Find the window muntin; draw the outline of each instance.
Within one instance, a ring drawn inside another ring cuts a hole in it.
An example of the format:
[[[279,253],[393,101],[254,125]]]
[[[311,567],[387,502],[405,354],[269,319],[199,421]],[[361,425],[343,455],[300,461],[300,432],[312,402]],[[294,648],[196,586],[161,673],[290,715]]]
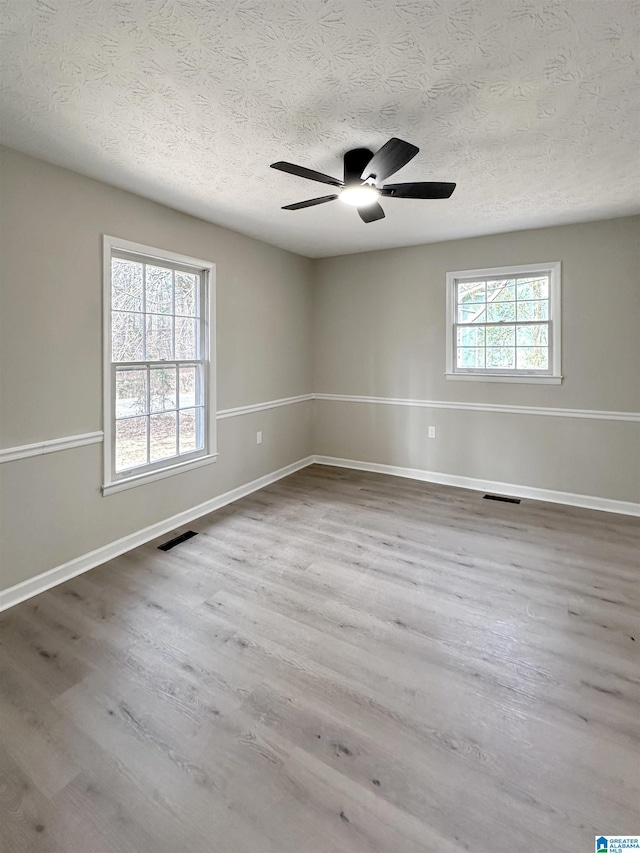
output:
[[[104,400],[109,422],[105,426],[105,442],[110,441],[106,454],[105,490],[117,482],[145,479],[145,475],[164,471],[215,456],[210,428],[209,349],[209,307],[212,266],[178,256],[149,254],[131,249],[137,244],[114,245],[112,238],[105,238],[105,275],[108,285],[105,301],[108,316],[105,358],[109,388]]]
[[[448,274],[448,315],[447,374],[503,377],[559,377],[559,265],[553,264],[527,267],[469,271]]]

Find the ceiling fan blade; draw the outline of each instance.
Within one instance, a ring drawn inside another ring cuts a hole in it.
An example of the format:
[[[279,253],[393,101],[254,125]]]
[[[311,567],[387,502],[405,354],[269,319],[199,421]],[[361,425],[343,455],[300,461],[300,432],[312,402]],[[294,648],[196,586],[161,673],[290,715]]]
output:
[[[283,161],[279,161],[270,165],[271,169],[272,168],[298,176],[304,178],[332,185],[340,188],[344,185],[342,181],[311,169]]]
[[[385,216],[383,208],[376,202],[370,205],[359,207],[358,212],[362,220],[366,223],[372,222],[384,218]]]
[[[296,210],[322,204],[337,199],[339,195],[330,195],[307,200],[282,207],[283,210]]]
[[[374,176],[377,181],[382,181],[399,170],[405,165],[419,152],[419,148],[398,138],[392,138],[376,152],[363,171],[361,177],[363,181]]]
[[[412,183],[390,184],[385,185],[381,190],[381,194],[386,197],[423,199],[437,199],[448,198],[452,195],[457,183],[437,182],[414,182]]]

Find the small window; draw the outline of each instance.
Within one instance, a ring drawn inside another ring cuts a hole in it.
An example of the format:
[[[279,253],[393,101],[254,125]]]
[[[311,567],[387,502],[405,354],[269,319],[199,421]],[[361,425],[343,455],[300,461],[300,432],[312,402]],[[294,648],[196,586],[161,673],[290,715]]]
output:
[[[560,383],[562,379],[560,365],[560,262],[545,264],[452,272],[447,274],[447,341],[446,374],[448,379],[518,382]]]
[[[105,481],[104,494],[166,476],[215,459],[215,415],[213,406],[213,373],[211,362],[213,323],[213,264],[128,242],[105,237]]]

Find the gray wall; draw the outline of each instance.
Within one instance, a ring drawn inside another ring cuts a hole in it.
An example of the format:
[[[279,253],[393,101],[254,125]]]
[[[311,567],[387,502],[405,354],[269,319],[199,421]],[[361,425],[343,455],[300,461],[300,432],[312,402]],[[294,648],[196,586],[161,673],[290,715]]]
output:
[[[314,389],[316,393],[553,408],[637,412],[640,408],[640,281],[640,218],[634,217],[318,260],[314,269]],[[639,427],[637,423],[446,409],[401,407],[349,402],[315,401],[314,451],[318,454],[628,501],[640,500]],[[564,380],[561,386],[450,381],[445,380],[445,276],[447,271],[557,261],[562,261],[562,343]],[[436,425],[436,440],[427,439],[427,426]]]
[[[0,449],[102,430],[101,239],[105,233],[217,263],[217,408],[225,409],[314,392],[352,395],[612,411],[639,410],[639,219],[624,219],[313,261],[294,255],[11,150],[0,148],[2,281],[0,289]],[[640,500],[638,423],[315,400],[220,420],[217,463],[102,498],[102,446],[98,444],[0,464],[0,589],[7,588],[314,453],[630,501]],[[450,270],[557,260],[563,262],[563,385],[546,386],[448,382],[444,379],[445,273]],[[426,439],[429,424],[437,426],[437,439]],[[264,431],[264,445],[254,444],[258,429]]]
[[[217,263],[217,383],[219,410],[311,393],[311,261],[5,148],[0,150],[1,194],[2,281],[0,291],[0,448],[102,430],[102,237],[105,233]],[[311,454],[311,401],[267,411],[219,421],[217,463],[103,498],[99,490],[102,483],[102,445],[98,444],[2,464],[0,468],[0,589],[10,586]],[[257,429],[264,431],[264,444],[256,446]]]

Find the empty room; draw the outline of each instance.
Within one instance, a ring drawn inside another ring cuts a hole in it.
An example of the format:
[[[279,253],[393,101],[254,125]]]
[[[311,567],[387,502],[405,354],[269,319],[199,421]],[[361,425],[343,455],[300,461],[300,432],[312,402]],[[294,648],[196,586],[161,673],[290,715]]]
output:
[[[640,849],[640,18],[637,0],[6,0],[2,3],[0,133],[0,851],[7,853],[602,853]]]

